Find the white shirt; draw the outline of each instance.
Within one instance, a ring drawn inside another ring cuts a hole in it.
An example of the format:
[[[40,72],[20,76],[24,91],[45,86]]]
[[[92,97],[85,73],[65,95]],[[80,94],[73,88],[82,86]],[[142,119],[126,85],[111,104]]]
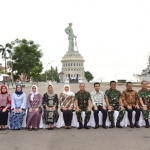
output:
[[[91,93],[91,98],[93,106],[98,106],[98,105],[102,106],[106,106],[105,100],[104,97],[104,92],[100,91],[98,92],[94,91],[92,92]]]

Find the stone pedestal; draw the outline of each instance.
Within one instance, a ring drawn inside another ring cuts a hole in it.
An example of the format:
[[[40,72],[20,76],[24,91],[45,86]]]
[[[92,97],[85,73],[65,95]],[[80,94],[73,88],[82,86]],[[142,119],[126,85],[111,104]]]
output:
[[[70,79],[69,81],[70,78],[73,82],[85,82],[86,80],[85,81],[84,65],[84,61],[85,61],[84,59],[79,52],[80,51],[67,51],[67,53],[63,56],[61,61],[62,63],[62,71],[64,74],[63,78],[64,78],[63,80],[67,83],[69,83]]]

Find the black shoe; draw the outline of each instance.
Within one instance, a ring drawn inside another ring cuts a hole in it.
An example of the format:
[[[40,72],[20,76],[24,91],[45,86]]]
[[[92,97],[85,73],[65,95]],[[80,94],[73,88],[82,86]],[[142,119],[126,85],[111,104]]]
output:
[[[134,126],[131,122],[130,127],[130,128],[134,128]]]
[[[102,128],[107,129],[107,126],[106,125],[102,125]]]
[[[95,129],[99,128],[99,125],[97,123],[94,128]]]
[[[120,125],[119,121],[117,124],[116,122],[116,127],[119,128],[124,128]]]
[[[149,122],[150,121],[146,120],[146,124],[145,128],[149,128]]]
[[[85,129],[89,129],[89,126],[88,128],[87,123],[85,123],[84,126]]]
[[[115,127],[114,123],[110,123],[112,124],[108,127],[110,128],[114,128]]]
[[[140,125],[139,127],[138,122],[136,122],[135,125],[136,128],[140,128]]]
[[[83,127],[82,123],[80,121],[79,123],[79,127],[76,129],[82,129]]]

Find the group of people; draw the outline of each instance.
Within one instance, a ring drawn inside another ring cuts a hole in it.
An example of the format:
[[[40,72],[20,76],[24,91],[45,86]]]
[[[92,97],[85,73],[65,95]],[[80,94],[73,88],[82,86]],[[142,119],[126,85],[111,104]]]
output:
[[[63,92],[58,96],[54,91],[52,85],[48,85],[47,92],[43,96],[38,92],[38,88],[35,84],[31,88],[31,92],[26,99],[26,94],[22,90],[21,84],[18,84],[14,93],[13,93],[11,99],[6,86],[4,85],[1,86],[0,95],[0,130],[5,130],[5,126],[7,125],[8,116],[8,112],[10,112],[9,119],[10,125],[10,129],[15,130],[20,130],[22,126],[23,118],[27,111],[26,126],[30,132],[33,130],[37,131],[39,127],[40,120],[43,113],[43,123],[48,125],[48,130],[54,130],[54,123],[57,123],[59,116],[59,112],[58,110],[59,106],[62,113],[65,125],[65,129],[71,129],[71,124],[73,115],[73,111],[75,111],[79,125],[78,129],[83,129],[81,128],[90,129],[87,125],[90,119],[91,111],[94,113],[95,125],[94,129],[99,128],[99,111],[101,111],[103,115],[103,122],[102,127],[107,130],[106,122],[107,114],[111,123],[109,128],[113,128],[115,127],[122,128],[121,124],[120,124],[123,119],[126,110],[128,113],[128,117],[130,124],[130,128],[139,128],[139,120],[141,110],[146,124],[145,127],[149,129],[149,123],[150,99],[150,90],[148,90],[148,84],[146,80],[141,82],[142,89],[137,92],[132,89],[132,82],[126,82],[126,89],[122,93],[116,89],[116,82],[111,80],[110,84],[110,88],[104,92],[100,90],[100,83],[98,82],[94,83],[94,91],[90,93],[85,90],[85,84],[80,82],[79,87],[79,91],[76,93],[71,92],[69,84],[64,85]],[[118,111],[119,113],[116,124],[115,125],[114,118],[114,111]],[[132,122],[132,112],[134,111],[136,112],[135,117],[135,123]],[[81,114],[84,110],[85,114],[84,125],[83,123]]]

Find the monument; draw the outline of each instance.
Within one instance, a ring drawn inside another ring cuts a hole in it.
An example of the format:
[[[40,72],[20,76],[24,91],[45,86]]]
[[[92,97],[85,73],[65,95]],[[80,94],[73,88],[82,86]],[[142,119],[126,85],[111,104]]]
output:
[[[68,35],[68,39],[69,43],[68,50],[64,56],[63,56],[61,61],[62,63],[62,70],[60,74],[61,76],[61,81],[67,83],[72,83],[85,82],[84,66],[84,59],[81,55],[78,50],[77,43],[77,37],[74,35],[72,27],[72,23],[69,23],[69,25],[65,30],[66,34]],[[62,76],[63,74],[63,78]]]

